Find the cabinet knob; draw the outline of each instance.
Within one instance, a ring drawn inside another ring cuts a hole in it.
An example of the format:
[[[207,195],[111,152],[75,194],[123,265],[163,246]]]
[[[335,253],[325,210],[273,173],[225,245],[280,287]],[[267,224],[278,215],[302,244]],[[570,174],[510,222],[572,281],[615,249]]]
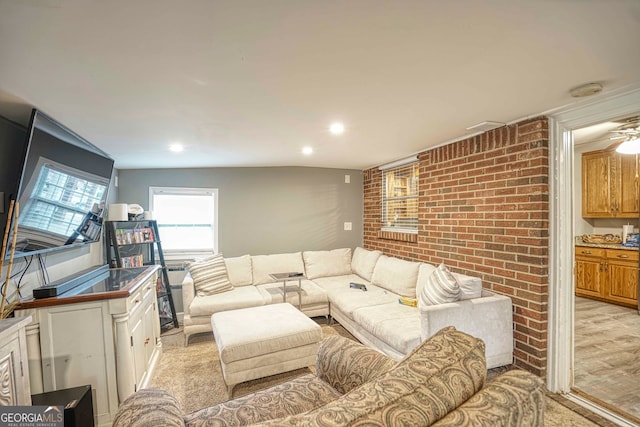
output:
[[[583,250],[581,253],[585,255],[589,255],[593,253],[591,251]]]

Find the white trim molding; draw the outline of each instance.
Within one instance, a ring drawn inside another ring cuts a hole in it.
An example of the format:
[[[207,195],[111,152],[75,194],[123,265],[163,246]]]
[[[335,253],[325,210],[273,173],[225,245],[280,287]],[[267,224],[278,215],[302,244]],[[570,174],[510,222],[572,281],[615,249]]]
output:
[[[549,301],[547,387],[551,392],[566,393],[568,398],[598,413],[615,422],[620,423],[619,417],[606,409],[571,393],[573,381],[574,339],[574,220],[573,189],[573,166],[574,158],[573,130],[613,119],[640,112],[640,88],[635,87],[624,93],[617,92],[606,97],[601,97],[597,102],[589,101],[554,113],[549,120],[550,212],[549,285]]]

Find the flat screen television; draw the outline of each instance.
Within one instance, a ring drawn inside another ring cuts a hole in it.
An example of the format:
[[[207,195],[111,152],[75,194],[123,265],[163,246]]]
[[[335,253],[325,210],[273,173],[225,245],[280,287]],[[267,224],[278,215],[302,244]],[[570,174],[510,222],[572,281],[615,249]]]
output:
[[[27,145],[16,199],[19,203],[19,216],[15,247],[11,245],[13,238],[13,226],[10,233],[5,258],[9,257],[13,248],[14,257],[26,256],[59,249],[71,248],[99,241],[102,233],[103,213],[113,169],[114,161],[105,153],[72,131],[37,109],[33,109],[27,132]]]

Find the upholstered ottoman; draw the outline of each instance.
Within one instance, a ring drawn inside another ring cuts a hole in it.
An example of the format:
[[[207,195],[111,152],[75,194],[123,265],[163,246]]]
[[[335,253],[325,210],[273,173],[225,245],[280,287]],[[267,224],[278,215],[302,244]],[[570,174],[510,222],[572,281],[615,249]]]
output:
[[[247,381],[314,365],[318,347],[322,335],[320,326],[289,303],[276,304],[219,312],[212,315],[211,320],[214,337],[217,345],[224,379],[231,399],[234,385]]]

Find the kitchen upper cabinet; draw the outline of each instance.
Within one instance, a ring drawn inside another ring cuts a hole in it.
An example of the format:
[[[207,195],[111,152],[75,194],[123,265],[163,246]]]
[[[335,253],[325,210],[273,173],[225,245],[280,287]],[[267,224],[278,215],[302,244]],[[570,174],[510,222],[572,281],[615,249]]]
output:
[[[638,160],[636,155],[624,155],[611,151],[597,151],[582,154],[582,216],[586,218],[606,218],[610,217],[623,218],[637,218],[639,213],[638,204]]]

